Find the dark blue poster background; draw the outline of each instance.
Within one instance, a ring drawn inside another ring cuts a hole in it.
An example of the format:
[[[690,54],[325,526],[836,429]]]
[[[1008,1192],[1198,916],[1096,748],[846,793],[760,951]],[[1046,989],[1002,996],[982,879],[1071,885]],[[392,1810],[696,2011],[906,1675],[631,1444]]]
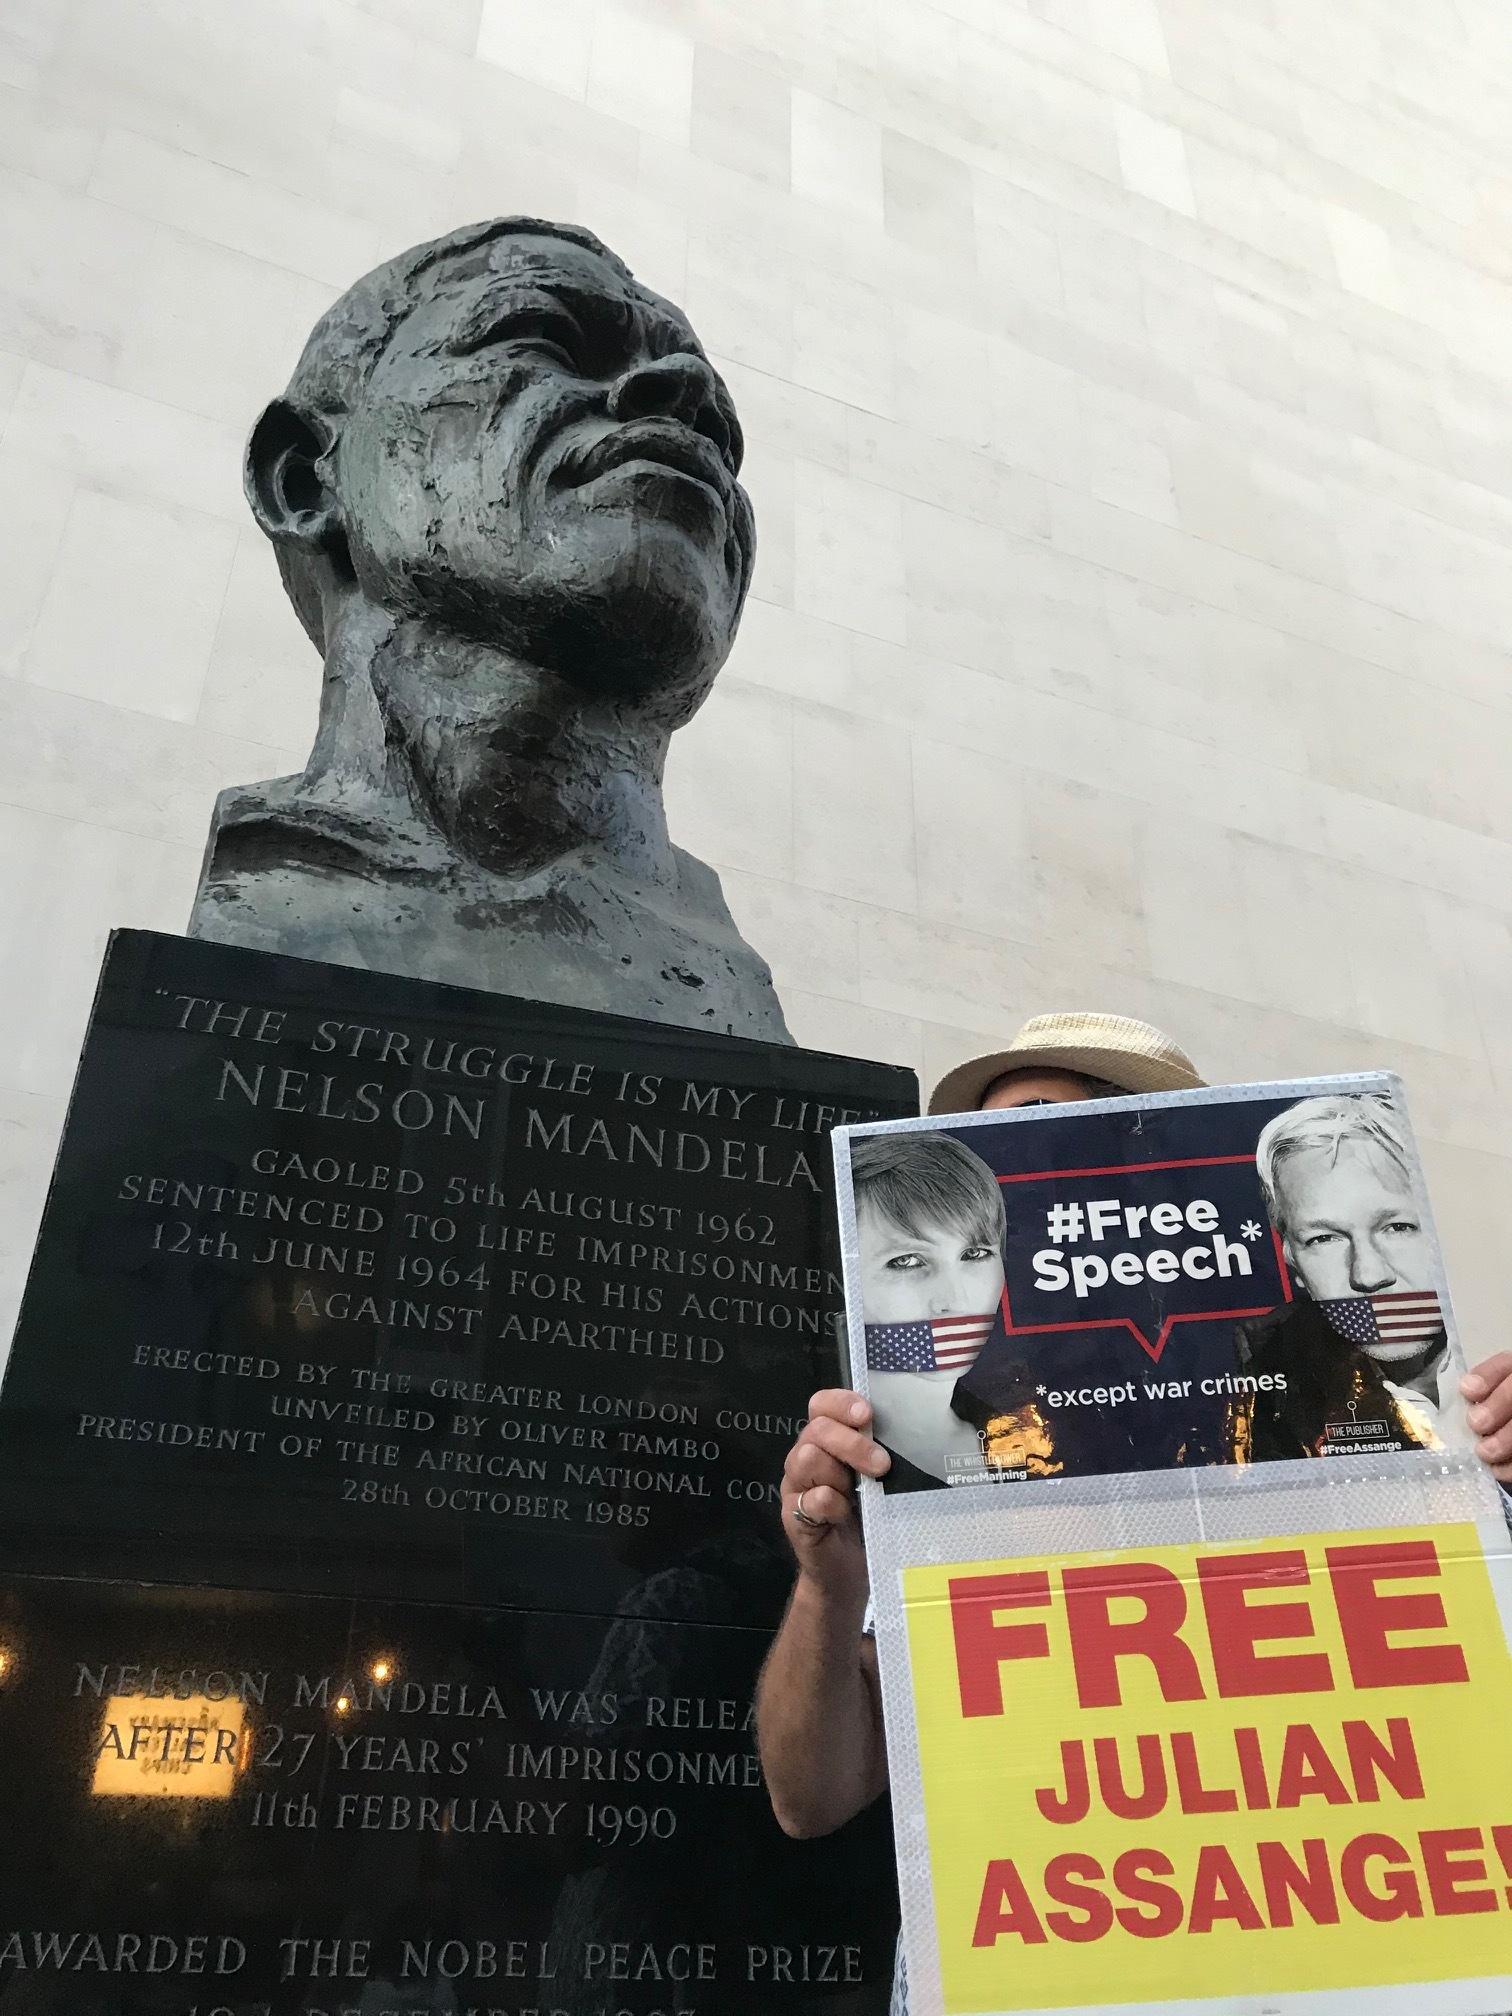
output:
[[[1023,1463],[1003,1466],[1032,1476],[1156,1468],[1234,1460],[1235,1322],[1290,1304],[1295,1292],[1266,1208],[1253,1157],[1259,1132],[1294,1100],[1280,1097],[1121,1112],[1056,1110],[1029,1121],[973,1126],[958,1137],[998,1175],[1006,1208],[1005,1285],[1001,1315],[986,1346],[958,1389],[955,1410],[1019,1449]]]

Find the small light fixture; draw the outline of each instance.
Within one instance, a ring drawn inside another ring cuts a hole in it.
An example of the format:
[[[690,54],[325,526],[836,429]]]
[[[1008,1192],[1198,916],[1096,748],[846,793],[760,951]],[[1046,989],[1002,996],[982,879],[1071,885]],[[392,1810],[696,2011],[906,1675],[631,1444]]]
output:
[[[350,1698],[344,1694],[338,1697],[334,1705],[337,1713],[345,1713],[349,1711],[351,1706]]]
[[[371,1671],[373,1680],[381,1685],[386,1682],[392,1677],[393,1669],[391,1660],[381,1657],[372,1664]]]

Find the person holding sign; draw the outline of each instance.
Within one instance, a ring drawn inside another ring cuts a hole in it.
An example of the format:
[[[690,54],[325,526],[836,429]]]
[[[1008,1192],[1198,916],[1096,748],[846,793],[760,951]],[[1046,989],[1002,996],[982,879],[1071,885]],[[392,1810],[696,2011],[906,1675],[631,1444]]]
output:
[[[951,1354],[975,1354],[990,1307],[986,1285],[1002,1286],[1002,1221],[970,1167],[978,1160],[950,1133],[857,1131],[849,1151],[856,1224],[852,1293],[860,1287],[868,1380],[933,1381],[912,1412],[875,1386],[894,1452],[878,1443],[872,1405],[845,1389],[813,1395],[808,1423],[787,1457],[782,1488],[784,1523],[799,1567],[793,1595],[758,1688],[757,1721],[762,1761],[777,1820],[790,1835],[819,1836],[840,1827],[885,1790],[889,1781],[875,1648],[867,1635],[868,1575],[854,1503],[857,1475],[881,1479],[910,1464],[938,1482],[952,1476],[955,1428],[946,1415],[958,1372]],[[1360,1420],[1359,1385],[1403,1428],[1387,1447],[1425,1446],[1425,1435],[1405,1431],[1445,1405],[1459,1362],[1451,1362],[1429,1262],[1414,1249],[1431,1244],[1411,1205],[1410,1156],[1386,1098],[1369,1094],[1271,1103],[1255,1166],[1297,1296],[1267,1316],[1242,1313],[1241,1354],[1287,1354],[1291,1325],[1306,1319],[1327,1333],[1307,1343],[1319,1366],[1341,1371],[1344,1419]],[[1062,1026],[1058,1051],[1026,1030],[1009,1051],[961,1068],[936,1089],[930,1112],[1077,1101],[1114,1093],[1185,1090],[1200,1084],[1192,1065],[1153,1031],[1109,1017],[1040,1018]],[[1512,1477],[1512,1355],[1487,1362],[1462,1380],[1482,1461]],[[1327,1397],[1302,1393],[1306,1421],[1293,1423],[1278,1397],[1292,1392],[1271,1375],[1251,1428],[1253,1454],[1313,1454],[1335,1411]],[[1312,1447],[1260,1448],[1263,1437],[1312,1424]],[[1125,1071],[1110,1032],[1133,1031]],[[1066,1040],[1082,1023],[1098,1025],[1098,1042]],[[1246,1239],[1262,1237],[1257,1223],[1241,1228]]]
[[[758,1738],[763,1767],[778,1823],[793,1837],[820,1836],[841,1827],[886,1790],[887,1770],[875,1645],[865,1631],[869,1583],[854,1502],[855,1475],[884,1476],[895,1460],[873,1437],[871,1404],[854,1392],[832,1389],[812,1396],[809,1421],[787,1457],[782,1486],[784,1521],[800,1570],[789,1607],[762,1674],[757,1699]],[[1191,1089],[1203,1083],[1190,1059],[1159,1031],[1131,1018],[1093,1013],[1042,1015],[1027,1022],[1005,1049],[969,1060],[943,1077],[928,1102],[930,1114],[1066,1103],[1129,1093]],[[917,1281],[930,1268],[992,1280],[994,1304],[1002,1285],[1002,1205],[972,1207],[973,1183],[966,1168],[935,1153],[906,1167],[857,1168],[858,1188],[867,1179],[875,1210],[867,1242],[873,1274]],[[922,1286],[886,1290],[878,1280],[876,1294],[898,1296],[884,1306],[915,1323],[992,1307],[973,1285],[964,1295],[972,1310],[934,1311]],[[946,1368],[944,1410],[932,1392],[915,1414],[944,1412],[959,1368]],[[907,2007],[900,1948],[893,2016]],[[943,1478],[948,1428],[936,1444]],[[956,1426],[976,1450],[976,1432],[960,1421]],[[984,1255],[989,1231],[995,1235],[996,1259]],[[912,1443],[915,1462],[926,1446],[923,1433]]]
[[[1470,1427],[1477,1436],[1476,1453],[1502,1486],[1509,1500],[1509,1522],[1512,1522],[1512,1352],[1500,1352],[1482,1361],[1461,1382],[1461,1393],[1471,1403],[1467,1418]]]

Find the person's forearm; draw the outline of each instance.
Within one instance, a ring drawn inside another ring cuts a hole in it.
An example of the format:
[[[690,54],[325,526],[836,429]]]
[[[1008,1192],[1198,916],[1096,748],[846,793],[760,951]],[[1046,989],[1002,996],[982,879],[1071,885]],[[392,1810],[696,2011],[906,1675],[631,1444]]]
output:
[[[844,1824],[885,1790],[887,1775],[874,1651],[860,1631],[865,1609],[849,1596],[825,1595],[813,1581],[801,1575],[758,1685],[758,1734],[763,1768],[776,1817],[786,1833],[799,1837],[822,1835]]]

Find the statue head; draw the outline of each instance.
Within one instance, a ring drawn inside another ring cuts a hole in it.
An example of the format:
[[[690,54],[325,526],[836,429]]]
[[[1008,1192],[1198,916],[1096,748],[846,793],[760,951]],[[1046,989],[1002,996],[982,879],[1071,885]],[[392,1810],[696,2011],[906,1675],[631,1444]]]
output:
[[[324,651],[334,600],[355,592],[391,615],[505,651],[582,691],[676,725],[699,706],[732,644],[755,553],[752,508],[737,480],[743,443],[730,395],[680,310],[648,289],[588,231],[527,218],[505,218],[461,229],[402,254],[355,283],[317,323],[286,391],[257,421],[248,447],[247,492],[305,628]]]

